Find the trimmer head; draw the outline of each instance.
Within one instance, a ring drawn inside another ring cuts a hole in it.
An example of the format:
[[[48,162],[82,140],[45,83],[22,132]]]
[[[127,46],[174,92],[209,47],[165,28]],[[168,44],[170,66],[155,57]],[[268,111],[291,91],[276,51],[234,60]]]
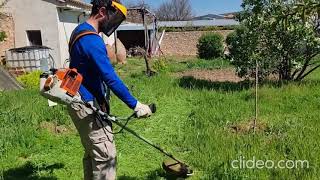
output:
[[[183,163],[179,162],[176,161],[172,159],[167,159],[169,160],[165,160],[162,165],[164,170],[169,174],[177,177],[181,177],[186,178],[193,175],[193,170],[187,165]]]

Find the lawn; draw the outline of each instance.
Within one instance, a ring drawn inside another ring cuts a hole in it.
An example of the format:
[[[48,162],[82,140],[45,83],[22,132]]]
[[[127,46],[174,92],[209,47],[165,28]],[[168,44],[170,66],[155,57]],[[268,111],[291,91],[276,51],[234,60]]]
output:
[[[117,71],[132,92],[141,102],[157,104],[158,110],[156,114],[148,119],[132,121],[129,127],[160,145],[192,166],[196,172],[190,179],[317,179],[320,175],[320,149],[319,145],[320,137],[319,111],[320,105],[320,71],[313,72],[304,82],[296,83],[266,83],[259,88],[259,115],[258,124],[262,126],[255,134],[250,131],[241,130],[235,132],[233,127],[250,123],[254,117],[254,88],[250,82],[213,82],[175,75],[175,73],[193,69],[207,69],[212,70],[230,68],[228,63],[222,60],[210,61],[191,59],[177,60],[169,57],[167,64],[158,75],[151,78],[145,77],[142,72],[144,65],[143,60],[130,59],[128,65],[122,66],[117,66]],[[62,106],[51,108],[47,107],[47,101],[39,95],[37,89],[27,89],[22,91],[10,92],[0,92],[0,179],[43,179],[47,180],[60,179],[82,179],[82,149],[79,138],[66,112],[66,108]],[[165,157],[127,133],[123,133],[116,136],[118,159],[117,174],[119,179],[166,179],[166,175],[161,168],[161,164]],[[284,169],[235,169],[231,167],[232,160],[238,160],[240,157],[279,161],[280,160],[309,160],[310,168]],[[128,116],[131,112],[118,98],[112,97],[112,113],[121,116]]]

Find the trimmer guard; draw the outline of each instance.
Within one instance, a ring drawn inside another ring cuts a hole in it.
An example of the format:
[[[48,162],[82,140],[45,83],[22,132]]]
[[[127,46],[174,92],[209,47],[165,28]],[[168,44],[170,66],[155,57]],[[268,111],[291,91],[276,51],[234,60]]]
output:
[[[169,160],[165,160],[162,165],[163,169],[169,174],[177,177],[181,177],[186,178],[193,175],[193,170],[187,165],[183,163],[179,162],[176,161],[172,159],[167,159]]]

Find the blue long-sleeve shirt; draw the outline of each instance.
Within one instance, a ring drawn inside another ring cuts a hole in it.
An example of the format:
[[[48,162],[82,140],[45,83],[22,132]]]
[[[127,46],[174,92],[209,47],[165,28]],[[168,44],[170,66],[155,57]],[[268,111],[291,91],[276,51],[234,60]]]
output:
[[[121,80],[115,72],[109,60],[107,53],[106,45],[101,37],[97,35],[92,34],[84,36],[74,43],[70,55],[71,60],[70,63],[70,68],[76,68],[79,73],[83,76],[83,82],[80,88],[80,92],[82,99],[86,102],[93,101],[95,97],[98,101],[104,98],[105,90],[103,83],[104,82],[118,98],[120,98],[126,105],[132,109],[134,109],[137,103],[137,101],[131,94],[128,89]],[[77,34],[80,32],[88,30],[96,32],[94,28],[86,22],[81,24],[74,30],[73,34]]]

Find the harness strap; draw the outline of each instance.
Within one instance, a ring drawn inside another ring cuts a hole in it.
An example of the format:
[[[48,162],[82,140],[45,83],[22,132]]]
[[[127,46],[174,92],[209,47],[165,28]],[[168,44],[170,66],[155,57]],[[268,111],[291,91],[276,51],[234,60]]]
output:
[[[98,35],[99,37],[99,34],[95,32],[86,30],[84,31],[82,31],[76,34],[73,34],[71,37],[69,44],[69,53],[71,53],[71,51],[75,43],[81,38],[87,35]]]
[[[71,52],[73,47],[78,40],[87,35],[96,35],[100,37],[100,35],[94,31],[84,30],[85,31],[81,31],[78,33],[72,34],[70,39],[69,46],[69,53],[71,56]],[[98,103],[101,109],[102,110],[106,112],[108,114],[110,114],[110,109],[109,98],[105,98],[100,100],[101,104]],[[106,88],[107,91],[109,91],[109,88]]]

